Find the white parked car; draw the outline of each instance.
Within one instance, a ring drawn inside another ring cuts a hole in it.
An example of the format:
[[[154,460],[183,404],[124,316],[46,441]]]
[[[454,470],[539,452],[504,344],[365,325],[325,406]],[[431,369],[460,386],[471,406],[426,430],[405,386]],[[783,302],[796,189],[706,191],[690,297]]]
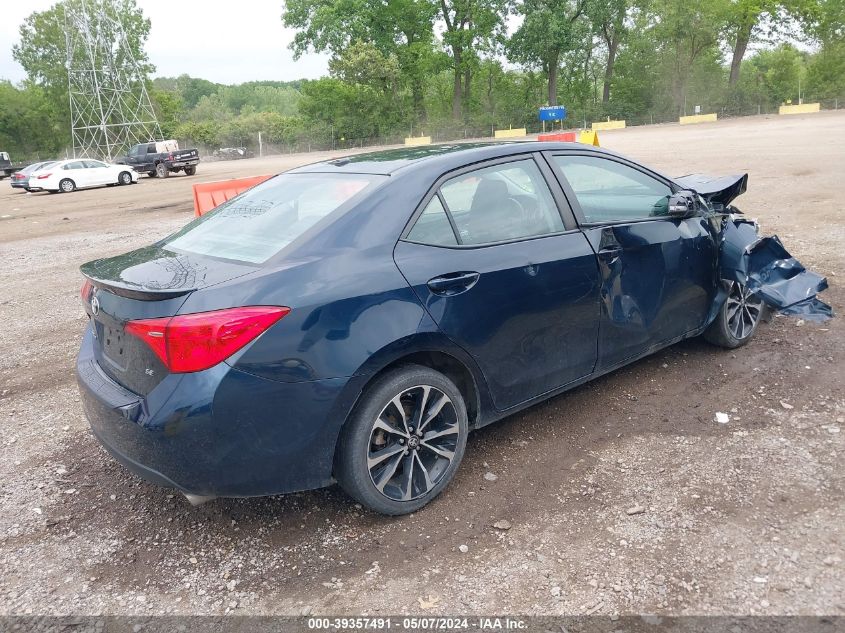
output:
[[[56,162],[30,174],[28,186],[31,191],[71,192],[77,189],[113,185],[129,185],[138,181],[138,174],[129,166],[125,165],[109,164],[101,161],[89,159],[71,159]]]

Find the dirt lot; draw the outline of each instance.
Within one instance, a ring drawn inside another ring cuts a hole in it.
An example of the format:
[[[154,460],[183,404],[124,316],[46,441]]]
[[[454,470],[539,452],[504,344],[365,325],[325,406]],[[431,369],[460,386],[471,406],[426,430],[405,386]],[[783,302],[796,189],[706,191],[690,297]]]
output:
[[[690,340],[472,435],[460,473],[440,500],[414,516],[390,520],[355,508],[337,488],[268,499],[220,500],[193,509],[178,495],[139,481],[108,457],[91,436],[78,402],[73,363],[85,319],[78,298],[80,263],[152,242],[191,219],[191,183],[235,176],[268,173],[322,158],[314,154],[201,165],[197,176],[141,181],[140,185],[56,195],[10,192],[8,182],[0,183],[0,304],[4,321],[0,337],[0,613],[111,614],[196,613],[486,613],[845,614],[845,487],[842,428],[845,424],[845,324],[841,317],[823,325],[777,317],[746,348],[730,353]],[[601,143],[673,174],[750,172],[750,189],[739,205],[760,220],[765,233],[777,233],[802,262],[829,277],[832,286],[824,298],[845,314],[845,205],[841,191],[845,172],[845,112],[787,118],[764,117],[685,127],[670,125],[602,133]],[[728,425],[713,422],[716,411],[730,413]],[[510,530],[492,527],[507,520]]]

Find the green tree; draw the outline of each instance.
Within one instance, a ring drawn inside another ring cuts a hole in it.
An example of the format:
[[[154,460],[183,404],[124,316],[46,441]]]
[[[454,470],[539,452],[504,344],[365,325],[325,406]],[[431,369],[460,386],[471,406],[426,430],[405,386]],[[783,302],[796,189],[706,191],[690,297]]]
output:
[[[735,86],[739,80],[741,64],[750,43],[761,38],[770,40],[778,36],[795,35],[793,18],[805,18],[817,14],[818,0],[730,0],[726,2],[722,4],[724,31],[728,46],[731,50],[729,81],[731,87]]]
[[[175,129],[178,127],[183,110],[184,105],[178,92],[157,88],[154,83],[149,93],[159,123],[163,134],[165,138],[169,138],[173,136]]]
[[[69,131],[66,124],[61,125],[51,102],[43,88],[27,82],[20,88],[13,86],[9,81],[0,81],[0,150],[8,152],[17,160],[58,157],[69,142]]]
[[[764,88],[767,94],[769,103],[775,105],[789,101],[799,102],[799,82],[804,79],[806,71],[801,53],[793,46],[789,44],[783,44],[775,49],[760,51],[751,60],[754,67],[761,75]]]
[[[444,44],[451,53],[451,63],[453,75],[452,108],[452,119],[460,120],[463,106],[470,100],[472,69],[477,60],[477,50],[489,49],[497,38],[504,36],[505,21],[510,0],[439,0],[440,17],[445,25],[445,31],[443,35]]]
[[[616,59],[619,52],[619,48],[627,34],[627,29],[625,21],[629,11],[629,0],[606,0],[608,1],[590,3],[587,7],[588,15],[596,32],[602,40],[607,50],[602,92],[602,104],[606,106],[610,99],[611,88]]]
[[[701,2],[679,2],[675,0],[654,0],[649,8],[655,25],[650,29],[650,34],[660,48],[664,61],[664,67],[670,82],[670,92],[675,110],[681,115],[685,114],[688,84],[698,62],[710,53],[717,52],[719,41],[718,37],[724,18],[723,7],[712,0],[705,0]]]
[[[56,105],[66,110],[68,85],[66,32],[67,28],[66,11],[79,11],[83,5],[82,0],[62,0],[47,10],[30,14],[19,28],[20,42],[12,47],[13,57],[25,70],[30,81],[45,88]],[[86,0],[88,13],[95,16],[102,12],[114,19],[119,19],[128,45],[143,77],[155,71],[144,50],[144,44],[150,32],[150,21],[144,17],[135,0]],[[118,34],[105,23],[95,19],[91,29],[113,43],[117,42]],[[122,58],[114,60],[130,69],[130,60]],[[80,57],[85,55],[85,51],[77,50]],[[82,63],[89,61],[83,58]]]
[[[386,3],[376,0],[287,0],[282,18],[286,27],[298,29],[291,46],[296,59],[309,50],[326,51],[337,57],[354,41],[371,42],[384,56],[394,55],[411,90],[414,110],[418,119],[425,119],[424,98],[424,87],[431,70],[434,22],[438,9],[431,0],[391,0]]]
[[[589,26],[584,17],[586,3],[597,0],[525,0],[517,7],[517,12],[523,16],[523,21],[508,43],[509,58],[530,68],[540,66],[548,77],[547,101],[549,105],[558,105],[558,78],[561,58],[568,52],[578,49],[586,49],[589,45]]]

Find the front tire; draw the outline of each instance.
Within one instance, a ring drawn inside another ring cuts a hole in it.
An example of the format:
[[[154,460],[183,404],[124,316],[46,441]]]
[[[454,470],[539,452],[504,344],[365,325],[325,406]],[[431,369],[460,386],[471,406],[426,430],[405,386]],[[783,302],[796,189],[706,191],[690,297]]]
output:
[[[167,167],[164,163],[160,163],[156,165],[155,173],[158,178],[167,178],[170,172]]]
[[[735,281],[729,282],[728,295],[715,320],[703,334],[703,338],[711,344],[728,349],[735,349],[748,343],[755,333],[763,315],[764,307],[762,300],[750,291],[747,286]]]
[[[462,395],[452,381],[439,372],[419,365],[406,365],[389,372],[367,388],[342,432],[337,454],[336,477],[340,485],[351,497],[374,511],[388,515],[401,515],[415,511],[433,500],[451,481],[464,454],[468,430],[467,410]]]
[[[72,192],[76,189],[76,185],[74,181],[70,179],[62,179],[59,184],[59,191],[63,193],[68,193]]]
[[[132,175],[128,172],[124,171],[119,174],[118,179],[118,184],[123,185],[127,185],[132,184]]]

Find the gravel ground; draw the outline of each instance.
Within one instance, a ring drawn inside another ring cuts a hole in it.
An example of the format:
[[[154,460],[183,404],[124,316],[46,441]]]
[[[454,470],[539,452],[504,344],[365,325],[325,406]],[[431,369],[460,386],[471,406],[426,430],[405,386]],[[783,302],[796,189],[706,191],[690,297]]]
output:
[[[142,181],[140,185],[56,195],[20,193],[0,184],[0,304],[4,318],[0,346],[0,614],[394,614],[411,613],[632,614],[843,614],[845,610],[843,467],[845,341],[841,317],[822,325],[778,316],[746,347],[730,353],[690,340],[471,435],[460,474],[438,501],[415,515],[391,520],[356,508],[337,488],[273,498],[217,501],[193,509],[178,495],[140,481],[107,456],[90,434],[77,397],[73,363],[85,319],[78,297],[80,263],[154,241],[191,219],[191,183],[278,171],[324,157],[310,154],[201,165],[197,176]],[[839,281],[845,269],[845,209],[839,189],[845,168],[845,112],[792,117],[760,117],[694,126],[652,126],[601,134],[601,143],[672,174],[750,172],[750,189],[739,204],[806,264],[831,279],[825,298],[842,314],[845,297]],[[727,425],[714,422],[716,411],[730,414]]]

